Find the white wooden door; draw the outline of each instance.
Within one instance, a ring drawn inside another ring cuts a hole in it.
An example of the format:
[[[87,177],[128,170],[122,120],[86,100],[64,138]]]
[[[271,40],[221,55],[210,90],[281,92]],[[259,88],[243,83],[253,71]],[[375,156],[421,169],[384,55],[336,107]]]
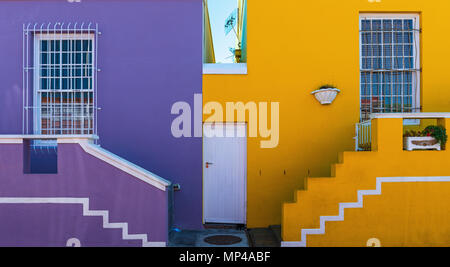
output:
[[[247,201],[246,197],[247,177],[247,152],[246,123],[236,123],[216,124],[204,124],[203,151],[203,197],[204,223],[213,223],[246,224],[246,211]]]

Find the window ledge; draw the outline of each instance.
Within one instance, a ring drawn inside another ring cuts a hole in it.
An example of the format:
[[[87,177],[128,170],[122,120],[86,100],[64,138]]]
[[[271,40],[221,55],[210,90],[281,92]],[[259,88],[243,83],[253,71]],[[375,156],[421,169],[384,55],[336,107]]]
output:
[[[247,73],[247,63],[226,63],[228,64],[223,63],[223,64],[218,63],[216,64],[203,64],[203,74],[227,74],[242,75],[246,75]]]

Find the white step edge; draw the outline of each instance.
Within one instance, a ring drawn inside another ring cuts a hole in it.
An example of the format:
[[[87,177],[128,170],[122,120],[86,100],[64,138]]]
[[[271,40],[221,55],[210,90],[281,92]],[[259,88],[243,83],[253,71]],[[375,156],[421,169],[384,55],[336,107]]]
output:
[[[122,240],[140,240],[143,247],[165,247],[167,243],[163,242],[148,242],[148,234],[130,234],[128,231],[128,223],[113,223],[109,221],[109,210],[91,210],[89,206],[89,198],[22,198],[4,197],[0,197],[0,204],[78,204],[82,205],[83,209],[83,216],[88,217],[102,217],[103,224],[102,225],[104,229],[118,229],[122,231]]]
[[[344,221],[344,217],[345,209],[350,208],[363,208],[364,200],[364,196],[382,195],[382,183],[400,183],[423,182],[450,182],[450,177],[441,176],[437,177],[383,177],[377,178],[376,190],[362,190],[358,191],[358,202],[352,203],[339,203],[339,216],[320,216],[320,228],[316,229],[301,229],[301,241],[297,242],[282,242],[281,245],[283,247],[307,247],[307,235],[322,235],[326,233],[326,222],[337,221]]]

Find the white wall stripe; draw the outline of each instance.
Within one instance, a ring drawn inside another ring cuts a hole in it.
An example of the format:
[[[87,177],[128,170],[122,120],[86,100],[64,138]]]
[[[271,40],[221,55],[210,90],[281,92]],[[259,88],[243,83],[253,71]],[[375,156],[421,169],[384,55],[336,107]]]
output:
[[[364,196],[381,195],[382,193],[382,183],[400,183],[423,182],[450,182],[450,177],[386,177],[382,178],[377,178],[376,190],[362,190],[358,191],[358,202],[352,203],[339,203],[339,216],[320,216],[320,228],[316,229],[301,229],[301,242],[282,242],[282,247],[307,247],[307,235],[321,235],[325,234],[326,230],[326,222],[335,221],[344,221],[345,209],[350,208],[363,208],[364,204]]]
[[[105,210],[90,210],[89,205],[89,198],[10,198],[6,197],[4,198],[0,198],[0,204],[78,204],[82,205],[83,209],[83,216],[90,217],[102,217],[103,221],[103,228],[108,229],[120,229],[122,232],[122,240],[140,240],[143,247],[165,247],[167,243],[163,242],[149,242],[147,234],[130,234],[128,230],[128,223],[111,223],[109,220],[109,211]]]

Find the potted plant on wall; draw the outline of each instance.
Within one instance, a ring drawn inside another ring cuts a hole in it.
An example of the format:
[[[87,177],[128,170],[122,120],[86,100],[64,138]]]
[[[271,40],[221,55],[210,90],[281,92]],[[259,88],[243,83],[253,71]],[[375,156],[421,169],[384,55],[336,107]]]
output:
[[[321,86],[316,90],[311,93],[311,94],[315,96],[316,99],[323,105],[328,105],[332,104],[335,99],[340,92],[340,90],[336,88],[336,86],[328,84],[326,84]]]
[[[404,135],[404,144],[405,150],[411,151],[416,150],[441,150],[445,147],[448,137],[446,133],[446,129],[441,126],[428,126],[422,131],[406,131]]]

